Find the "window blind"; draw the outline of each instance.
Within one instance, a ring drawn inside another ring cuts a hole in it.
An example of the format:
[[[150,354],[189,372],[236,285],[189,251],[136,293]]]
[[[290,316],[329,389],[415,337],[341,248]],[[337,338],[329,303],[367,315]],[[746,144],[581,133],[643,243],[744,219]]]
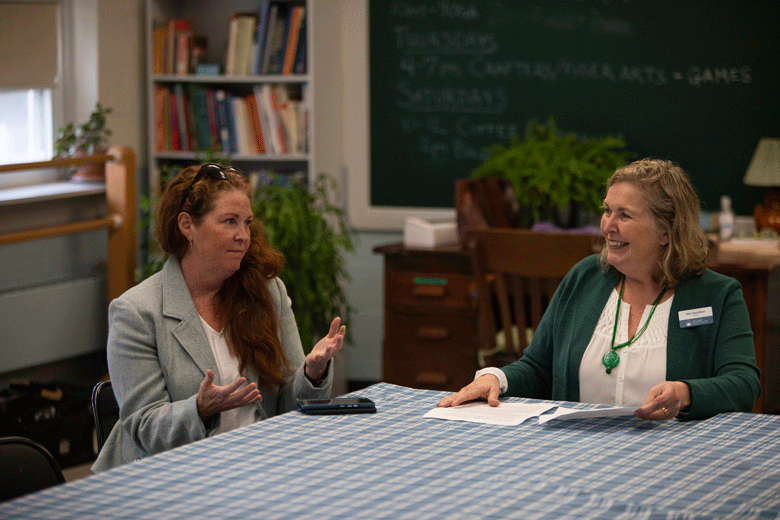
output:
[[[53,1],[25,2],[10,2],[0,1],[0,81],[0,89],[23,89],[54,88],[57,81],[58,65],[58,3]]]

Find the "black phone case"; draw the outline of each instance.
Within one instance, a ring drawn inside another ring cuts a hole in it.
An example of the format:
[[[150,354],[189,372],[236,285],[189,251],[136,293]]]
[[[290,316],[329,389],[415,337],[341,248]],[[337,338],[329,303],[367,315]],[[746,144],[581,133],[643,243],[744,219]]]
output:
[[[358,413],[376,413],[376,408],[374,404],[335,404],[331,403],[319,404],[312,404],[306,405],[297,401],[296,402],[298,408],[304,413],[311,415],[355,414]]]

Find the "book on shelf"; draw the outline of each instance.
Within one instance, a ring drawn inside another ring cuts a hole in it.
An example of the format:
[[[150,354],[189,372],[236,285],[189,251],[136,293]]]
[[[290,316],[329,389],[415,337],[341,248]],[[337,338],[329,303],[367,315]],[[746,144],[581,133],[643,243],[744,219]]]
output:
[[[276,57],[272,56],[271,63],[271,69],[268,73],[275,74],[281,74],[282,72],[288,36],[290,32],[291,16],[293,10],[293,6],[287,4],[283,10],[284,17],[282,25],[277,24],[277,27],[282,27],[281,35],[275,35],[274,50]],[[276,43],[277,37],[280,41]]]
[[[266,147],[269,154],[276,155],[283,153],[282,145],[279,139],[277,116],[274,111],[271,96],[271,85],[267,84],[263,84],[258,87],[260,112],[263,129],[267,130],[263,135],[268,136],[266,140]]]
[[[255,38],[257,18],[254,13],[245,13],[240,16],[239,21],[239,30],[237,38],[236,58],[235,71],[236,75],[248,75],[251,71],[251,64],[253,60],[254,36]]]
[[[265,38],[262,44],[262,60],[260,68],[258,71],[259,74],[267,74],[269,70],[272,44],[277,24],[277,19],[279,15],[279,4],[276,2],[271,2],[267,16],[265,31]]]
[[[253,94],[255,98],[255,105],[257,108],[260,126],[263,137],[264,148],[266,153],[271,155],[276,153],[273,143],[271,139],[270,128],[271,128],[267,113],[265,108],[263,99],[262,86],[256,85],[253,89]]]
[[[195,135],[197,142],[197,149],[201,151],[207,151],[211,149],[211,143],[209,121],[208,112],[206,104],[206,89],[196,85],[190,85],[191,91],[190,95],[193,105],[194,119],[197,132]]]
[[[238,153],[244,155],[252,153],[253,146],[252,145],[249,126],[249,118],[246,100],[240,96],[235,96],[233,99],[235,110],[235,115],[237,131]]]
[[[190,56],[193,33],[190,29],[189,31],[181,31],[176,33],[176,46],[175,53],[176,57],[175,68],[175,74],[180,75],[187,75],[189,72]]]
[[[228,32],[227,47],[225,57],[224,67],[225,75],[234,75],[236,44],[237,46],[238,26],[238,17],[232,16],[230,22]]]
[[[301,6],[293,6],[290,13],[288,27],[286,44],[284,48],[281,73],[285,75],[289,75],[293,73],[294,66],[301,29],[301,26],[305,12],[305,7]]]
[[[176,74],[176,49],[178,33],[185,32],[193,30],[193,24],[191,20],[185,19],[180,19],[172,18],[166,23],[165,56],[165,74]]]
[[[263,53],[266,39],[271,2],[268,0],[261,0],[258,9],[258,13],[253,55],[254,57],[252,73],[257,75],[263,73]]]
[[[161,152],[167,150],[166,143],[166,127],[165,116],[166,88],[162,86],[156,86],[155,90],[155,145],[156,151]]]
[[[232,15],[229,27],[228,42],[225,64],[225,70],[227,75],[248,75],[251,71],[251,65],[250,60],[252,59],[257,15],[253,13],[245,13],[239,12]]]
[[[191,151],[192,149],[190,141],[191,134],[187,118],[186,100],[183,87],[181,83],[174,83],[174,95],[176,102],[176,111],[178,119],[179,139],[179,150],[186,151]]]
[[[256,100],[254,93],[245,96],[248,115],[249,120],[255,147],[254,152],[260,154],[265,154],[266,152],[265,140],[260,119],[260,112]]]
[[[237,125],[235,115],[235,98],[231,95],[226,95],[225,100],[227,117],[229,129],[230,143],[230,151],[233,155],[239,153],[237,134]]]
[[[177,151],[181,151],[181,138],[179,124],[178,109],[176,95],[170,94],[168,98],[169,104],[169,114],[171,131],[170,150]]]
[[[278,109],[278,114],[279,120],[283,129],[285,146],[287,153],[299,153],[298,133],[297,114],[296,115],[297,106],[296,101],[290,99],[290,93],[286,87],[280,85],[272,89],[276,97],[276,102]]]
[[[221,151],[225,153],[231,153],[230,134],[230,125],[228,121],[227,95],[223,89],[216,90],[215,96],[217,107],[217,112],[220,122],[220,131],[219,138]]]
[[[281,106],[279,101],[280,93],[285,88],[282,86],[271,87],[269,84],[271,105],[275,120],[276,126],[276,131],[275,133],[272,127],[272,133],[278,134],[279,148],[279,153],[285,154],[289,152],[285,127],[281,112]]]
[[[165,74],[165,43],[167,35],[167,26],[160,26],[153,29],[152,44],[152,64],[153,74]]]
[[[305,74],[307,69],[306,62],[307,34],[306,13],[304,12],[299,35],[295,58],[294,60],[293,71],[294,74]]]
[[[213,89],[205,89],[206,99],[206,103],[208,119],[209,137],[209,144],[207,150],[215,151],[219,151],[220,147],[219,142],[219,122],[216,107],[215,93]]]
[[[289,10],[289,5],[282,3],[274,5],[277,7],[273,25],[269,26],[266,44],[267,48],[263,51],[268,53],[268,59],[265,65],[264,74],[275,74],[280,73],[281,69],[280,54],[283,50]]]

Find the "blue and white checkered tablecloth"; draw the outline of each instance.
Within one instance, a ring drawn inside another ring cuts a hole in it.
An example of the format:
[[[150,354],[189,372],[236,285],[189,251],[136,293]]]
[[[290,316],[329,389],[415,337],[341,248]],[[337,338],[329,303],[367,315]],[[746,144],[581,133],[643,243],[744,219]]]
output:
[[[517,426],[499,426],[422,418],[444,394],[380,383],[356,393],[376,401],[378,414],[311,416],[293,412],[105,472],[0,504],[0,519],[88,519],[92,518],[219,519],[279,518],[300,519],[464,519],[487,518],[547,519],[568,518],[631,519],[780,518],[780,415],[724,414],[701,422],[648,422],[631,417],[588,419],[539,425],[535,419]]]

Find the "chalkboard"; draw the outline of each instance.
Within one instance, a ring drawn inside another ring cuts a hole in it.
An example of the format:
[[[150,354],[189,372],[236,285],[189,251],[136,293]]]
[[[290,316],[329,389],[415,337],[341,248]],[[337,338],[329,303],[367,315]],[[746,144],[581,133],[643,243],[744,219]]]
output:
[[[454,206],[454,180],[467,177],[487,156],[485,148],[493,143],[508,144],[513,134],[522,137],[531,118],[543,122],[553,115],[559,129],[586,137],[623,136],[635,158],[655,157],[673,160],[688,172],[707,211],[717,211],[721,194],[731,194],[737,214],[752,214],[753,204],[763,198],[764,189],[744,186],[742,179],[760,137],[780,137],[780,36],[780,3],[741,0],[727,1],[699,0],[651,1],[616,0],[458,1],[437,0],[373,1],[369,1],[370,161],[370,202],[372,206],[446,208]]]

